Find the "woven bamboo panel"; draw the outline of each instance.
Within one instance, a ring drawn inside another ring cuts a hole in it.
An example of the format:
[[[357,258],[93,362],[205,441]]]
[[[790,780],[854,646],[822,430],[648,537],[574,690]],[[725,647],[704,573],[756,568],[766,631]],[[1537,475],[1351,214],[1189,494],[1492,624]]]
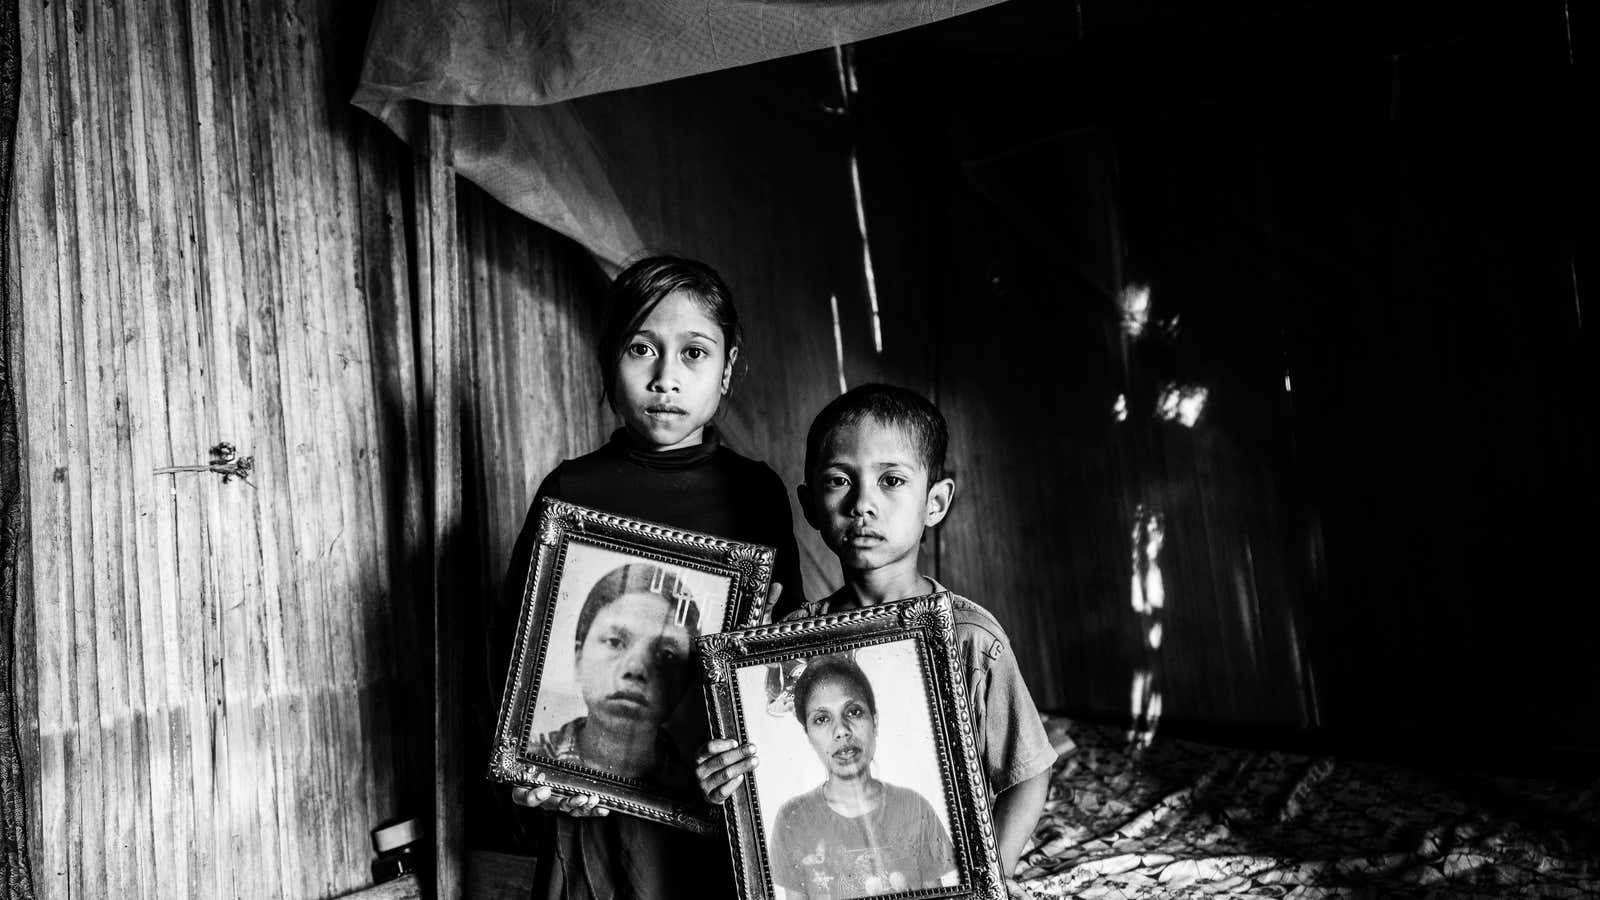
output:
[[[309,897],[333,895],[369,882],[369,827],[428,800],[428,720],[415,592],[425,560],[402,184],[409,178],[400,146],[348,106],[330,60],[355,58],[362,36],[330,1],[294,3],[22,4],[23,75],[15,207],[23,323],[32,606],[22,613],[36,672],[36,707],[22,710],[38,893],[44,897]],[[153,474],[158,467],[204,463],[220,440],[255,462],[247,483],[203,473]]]

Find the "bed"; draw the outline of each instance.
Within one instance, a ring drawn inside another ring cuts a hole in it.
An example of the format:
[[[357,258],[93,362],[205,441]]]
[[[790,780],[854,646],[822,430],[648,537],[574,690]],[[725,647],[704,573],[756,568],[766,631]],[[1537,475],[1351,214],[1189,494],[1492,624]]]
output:
[[[1600,780],[1559,781],[1433,772],[1333,757],[1236,749],[1160,736],[1143,747],[1122,728],[1047,716],[1047,728],[1064,752],[1053,774],[1046,811],[1023,858],[1018,884],[1022,896],[1076,898],[1263,897],[1576,897],[1600,894]]]

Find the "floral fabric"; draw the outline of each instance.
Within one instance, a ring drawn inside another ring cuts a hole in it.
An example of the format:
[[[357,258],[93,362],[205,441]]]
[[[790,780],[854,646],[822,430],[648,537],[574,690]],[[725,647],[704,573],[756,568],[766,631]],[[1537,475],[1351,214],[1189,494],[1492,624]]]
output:
[[[1050,717],[1051,735],[1077,744],[1055,767],[1045,812],[1025,855],[1017,886],[1025,897],[1120,899],[1189,897],[1257,898],[1410,897],[1584,897],[1600,895],[1600,780],[1576,785],[1540,780],[1421,772],[1390,765],[1281,753],[1232,749],[1161,737],[1141,748],[1124,730]]]

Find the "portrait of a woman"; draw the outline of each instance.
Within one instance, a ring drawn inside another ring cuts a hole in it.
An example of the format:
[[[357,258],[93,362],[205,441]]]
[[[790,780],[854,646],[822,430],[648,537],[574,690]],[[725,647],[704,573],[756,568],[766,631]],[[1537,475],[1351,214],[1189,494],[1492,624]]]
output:
[[[789,900],[843,900],[955,883],[956,869],[950,837],[931,804],[919,792],[884,781],[872,773],[878,738],[879,710],[871,682],[860,666],[848,656],[834,655],[812,658],[793,685],[793,710],[815,755],[827,773],[822,784],[787,801],[778,811],[770,840],[774,882]]]
[[[529,752],[561,762],[600,769],[622,777],[643,780],[662,787],[692,788],[692,771],[662,727],[682,699],[690,683],[689,662],[694,639],[700,635],[700,605],[678,574],[658,565],[631,562],[608,571],[591,587],[574,629],[575,679],[587,712],[554,730],[535,737]]]

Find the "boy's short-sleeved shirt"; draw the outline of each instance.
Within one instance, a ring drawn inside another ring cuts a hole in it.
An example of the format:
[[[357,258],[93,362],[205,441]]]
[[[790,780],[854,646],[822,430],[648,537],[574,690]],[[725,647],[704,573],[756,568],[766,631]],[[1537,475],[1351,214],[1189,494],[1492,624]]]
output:
[[[937,884],[941,876],[956,869],[952,842],[927,799],[912,790],[883,781],[884,795],[877,809],[858,817],[842,816],[828,805],[820,786],[785,802],[776,817],[772,838],[773,879],[788,891],[804,893],[808,898],[840,900],[925,888]]]
[[[1051,769],[1057,759],[1003,629],[992,615],[975,602],[951,592],[955,643],[966,681],[966,690],[977,754],[984,767],[991,797]],[[847,611],[831,608],[831,597],[807,603],[784,619],[788,621]],[[936,593],[949,590],[933,579],[928,578]]]

